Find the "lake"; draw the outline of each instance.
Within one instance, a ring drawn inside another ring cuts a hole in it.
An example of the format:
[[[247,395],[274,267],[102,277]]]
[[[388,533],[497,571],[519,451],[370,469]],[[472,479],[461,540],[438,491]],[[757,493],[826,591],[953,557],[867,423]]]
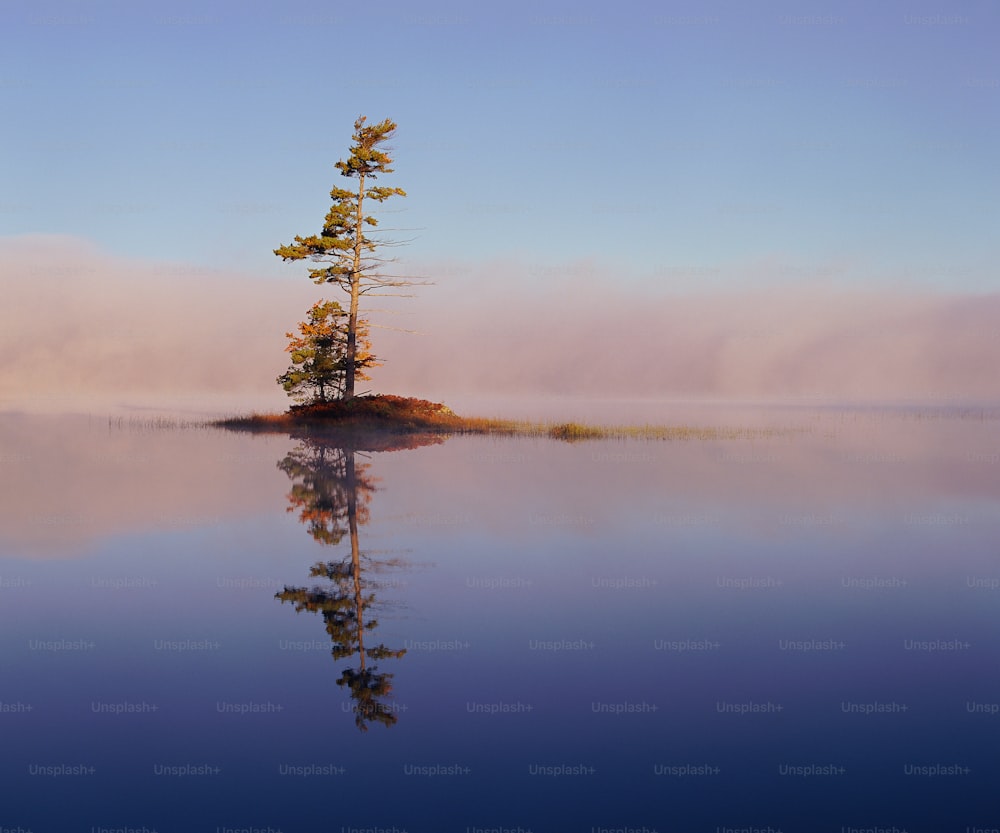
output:
[[[996,788],[1000,774],[1000,409],[994,407],[784,408],[701,406],[696,412],[649,408],[643,419],[752,427],[752,438],[718,440],[561,442],[542,438],[421,438],[347,446],[328,437],[248,434],[147,419],[0,413],[0,739],[0,829],[4,831],[346,833],[699,831],[729,833],[990,830],[1000,828]]]

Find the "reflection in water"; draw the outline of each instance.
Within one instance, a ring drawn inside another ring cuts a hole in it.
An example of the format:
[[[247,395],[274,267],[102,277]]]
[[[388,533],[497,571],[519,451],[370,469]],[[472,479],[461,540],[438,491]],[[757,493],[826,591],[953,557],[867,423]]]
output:
[[[281,602],[294,604],[297,613],[305,610],[321,614],[333,645],[332,655],[337,661],[357,654],[357,667],[344,669],[336,684],[348,687],[354,704],[355,722],[360,731],[367,731],[369,722],[376,721],[388,727],[396,723],[398,717],[386,699],[391,695],[393,674],[380,672],[377,663],[390,658],[401,658],[407,651],[390,649],[382,643],[366,648],[364,635],[379,625],[369,612],[376,604],[375,583],[365,580],[365,573],[376,573],[399,564],[393,561],[373,558],[360,552],[358,526],[368,521],[371,496],[376,490],[375,481],[368,473],[368,464],[356,462],[356,449],[336,446],[320,439],[306,439],[277,464],[293,481],[287,512],[298,512],[299,521],[307,525],[310,535],[321,544],[333,547],[349,534],[351,552],[341,559],[317,563],[311,569],[309,577],[328,581],[326,586],[288,587],[275,595]]]
[[[995,828],[997,765],[995,708],[999,686],[997,615],[1000,488],[997,419],[826,412],[810,431],[745,442],[602,442],[568,445],[530,438],[453,437],[435,450],[365,457],[387,447],[360,439],[266,436],[204,430],[108,430],[107,421],[0,418],[0,524],[0,709],[2,808],[24,828],[57,830],[126,817],[151,830],[189,830],[192,806],[211,810],[226,827],[306,833],[330,822],[328,795],[351,794],[337,811],[346,829],[540,829],[561,817],[561,829],[661,829],[666,806],[678,830],[825,829],[816,807],[837,810],[846,829],[936,831]],[[386,623],[391,559],[379,551],[403,546],[435,564],[435,580],[407,584],[406,604],[420,616]],[[320,685],[287,685],[315,641],[275,646],[275,623],[285,635],[303,626],[333,658],[311,656]],[[402,728],[359,732],[345,715],[334,745],[317,720],[332,704],[354,709],[362,727],[394,713]],[[224,776],[161,777],[157,769],[185,772],[215,766]],[[496,802],[497,785],[518,791],[510,813]],[[97,777],[38,777],[87,765]],[[246,704],[246,715],[219,710],[221,696]],[[273,595],[319,614],[295,618]],[[370,648],[409,648],[405,664]]]

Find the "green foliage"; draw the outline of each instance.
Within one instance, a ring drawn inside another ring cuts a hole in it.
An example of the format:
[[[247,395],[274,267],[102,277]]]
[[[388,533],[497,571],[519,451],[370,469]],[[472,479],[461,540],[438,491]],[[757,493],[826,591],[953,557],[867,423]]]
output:
[[[307,320],[298,324],[299,334],[286,333],[289,343],[285,350],[291,354],[292,364],[286,372],[275,379],[294,400],[305,404],[327,403],[344,395],[347,369],[348,315],[336,301],[319,300],[307,312]],[[356,378],[369,379],[362,369],[378,365],[377,359],[370,352],[366,324],[363,320],[359,326],[359,341],[355,356]]]

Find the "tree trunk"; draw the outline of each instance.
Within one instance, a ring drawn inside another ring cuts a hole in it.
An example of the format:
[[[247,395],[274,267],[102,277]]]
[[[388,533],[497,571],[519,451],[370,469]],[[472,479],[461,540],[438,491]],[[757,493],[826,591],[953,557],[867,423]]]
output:
[[[359,184],[356,219],[354,249],[354,262],[351,280],[351,299],[348,324],[345,387],[344,400],[351,400],[355,394],[355,387],[357,340],[357,328],[361,270],[363,226],[364,172],[359,174]]]

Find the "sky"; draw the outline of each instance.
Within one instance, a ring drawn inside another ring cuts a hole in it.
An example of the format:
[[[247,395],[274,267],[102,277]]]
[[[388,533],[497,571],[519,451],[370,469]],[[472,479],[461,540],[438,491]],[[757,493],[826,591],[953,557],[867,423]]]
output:
[[[933,306],[944,335],[979,333],[975,349],[960,345],[949,361],[963,363],[963,394],[995,395],[987,374],[967,361],[968,350],[992,360],[1000,351],[996,325],[981,316],[996,303],[1000,125],[1000,8],[994,2],[524,3],[256,3],[8,2],[0,8],[0,320],[6,329],[0,399],[24,388],[28,362],[16,353],[37,323],[18,309],[72,321],[84,286],[90,304],[160,331],[153,343],[210,349],[210,321],[190,332],[191,321],[226,312],[260,322],[246,355],[277,354],[276,365],[259,374],[262,391],[281,369],[283,336],[325,290],[310,284],[302,264],[284,264],[271,250],[320,228],[357,115],[396,120],[395,173],[383,179],[409,195],[387,203],[380,223],[407,245],[392,249],[402,271],[432,279],[409,309],[394,304],[382,323],[426,332],[409,348],[393,334],[383,378],[387,386],[418,378],[444,393],[519,375],[501,366],[502,336],[491,342],[478,383],[466,367],[474,353],[453,346],[481,330],[475,322],[510,321],[509,342],[548,357],[544,375],[526,367],[511,391],[583,390],[570,368],[608,309],[622,322],[631,310],[699,308],[706,328],[684,348],[701,351],[705,333],[785,331],[818,322],[793,344],[761,334],[738,347],[759,357],[761,370],[730,382],[717,362],[697,380],[678,370],[652,380],[657,393],[803,393],[806,383],[775,378],[782,353],[822,341],[837,367],[817,364],[815,388],[851,395],[876,395],[877,382],[855,380],[833,341],[855,344],[849,315],[824,319],[832,292],[854,300],[839,305],[886,312]],[[953,391],[954,372],[928,373],[918,352],[892,392]],[[649,320],[631,353],[670,363],[655,321]],[[126,350],[120,385],[134,390],[144,370]],[[772,319],[777,298],[793,298],[794,326]],[[443,369],[461,382],[430,378],[431,357],[463,360]],[[651,385],[648,359],[627,389],[640,393]],[[85,386],[110,373],[89,365],[74,377]],[[220,370],[210,387],[224,389],[243,363]],[[879,365],[888,380],[903,359]],[[980,317],[956,324],[957,308]],[[88,346],[79,361],[102,361]],[[867,378],[872,357],[856,366]]]

